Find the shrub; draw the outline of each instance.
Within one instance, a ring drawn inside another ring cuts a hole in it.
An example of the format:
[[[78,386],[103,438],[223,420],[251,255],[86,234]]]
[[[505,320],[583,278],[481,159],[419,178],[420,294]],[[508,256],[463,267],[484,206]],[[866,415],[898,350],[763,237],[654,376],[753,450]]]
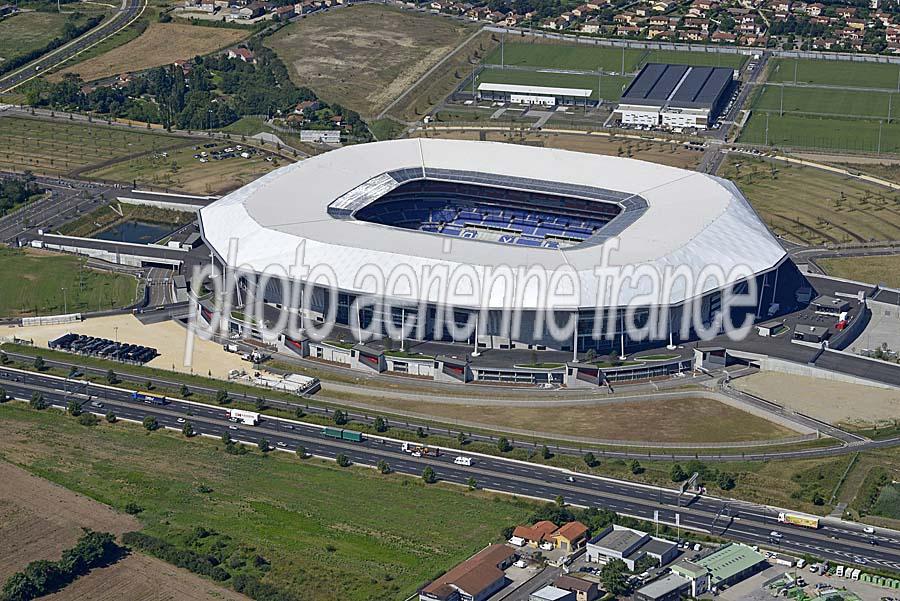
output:
[[[87,426],[96,426],[99,422],[99,418],[92,413],[82,413],[77,420],[80,425]]]

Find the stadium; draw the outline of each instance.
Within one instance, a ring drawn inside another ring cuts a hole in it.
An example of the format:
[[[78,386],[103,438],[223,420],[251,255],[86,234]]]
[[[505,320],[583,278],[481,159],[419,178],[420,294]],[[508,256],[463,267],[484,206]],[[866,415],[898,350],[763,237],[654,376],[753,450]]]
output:
[[[694,311],[705,328],[715,323],[727,292],[759,291],[751,306],[728,311],[765,319],[796,308],[796,291],[805,280],[732,182],[708,175],[635,160],[519,145],[455,140],[410,139],[344,147],[277,170],[200,210],[201,231],[216,265],[237,271],[238,305],[250,292],[272,309],[294,308],[312,323],[335,323],[362,340],[385,336],[449,341],[501,348],[625,351],[698,338],[698,327],[675,326]],[[682,269],[694,277],[674,278],[661,286],[650,277],[629,276],[613,287],[607,274],[669,274]],[[567,321],[578,326],[562,337],[559,326]]]

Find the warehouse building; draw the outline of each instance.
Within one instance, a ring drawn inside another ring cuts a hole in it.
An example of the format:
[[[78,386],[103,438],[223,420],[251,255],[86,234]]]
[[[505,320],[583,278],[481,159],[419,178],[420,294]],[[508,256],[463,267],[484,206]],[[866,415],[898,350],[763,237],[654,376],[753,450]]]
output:
[[[666,565],[677,557],[678,553],[677,545],[670,541],[652,536],[646,532],[614,524],[607,527],[587,543],[586,559],[591,562],[607,563],[616,559],[622,560],[629,570],[634,570],[637,563],[641,558],[647,556],[653,559],[661,566]]]
[[[591,99],[592,89],[552,87],[525,85],[482,82],[477,87],[477,100],[483,100],[509,102],[515,104],[550,106],[562,105],[583,106],[594,106],[598,101]]]
[[[676,129],[689,128],[705,129],[712,125],[726,104],[733,85],[733,70],[728,68],[647,63],[625,91],[616,110],[622,124],[652,127],[664,127]]]
[[[722,547],[710,554],[693,562],[696,565],[709,571],[709,587],[716,589],[721,589],[741,581],[765,569],[768,565],[765,558],[750,547],[739,543],[732,543]]]

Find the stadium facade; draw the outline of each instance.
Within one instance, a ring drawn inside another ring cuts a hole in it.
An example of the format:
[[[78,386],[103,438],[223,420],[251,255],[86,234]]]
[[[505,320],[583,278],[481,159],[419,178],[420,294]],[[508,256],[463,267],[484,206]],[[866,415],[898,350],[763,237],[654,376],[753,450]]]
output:
[[[410,139],[346,147],[278,169],[200,210],[201,231],[217,265],[239,271],[235,286],[240,302],[253,295],[271,307],[289,308],[316,324],[335,322],[365,337],[394,335],[404,323],[403,338],[447,340],[503,348],[616,351],[696,339],[706,327],[720,328],[715,317],[725,309],[735,317],[768,318],[796,307],[796,290],[806,282],[775,239],[731,181],[695,172],[635,160],[500,143],[426,139]],[[726,297],[756,288],[758,295],[745,308],[726,307]],[[571,335],[559,336],[560,324],[578,323]],[[688,312],[698,317],[685,328]]]

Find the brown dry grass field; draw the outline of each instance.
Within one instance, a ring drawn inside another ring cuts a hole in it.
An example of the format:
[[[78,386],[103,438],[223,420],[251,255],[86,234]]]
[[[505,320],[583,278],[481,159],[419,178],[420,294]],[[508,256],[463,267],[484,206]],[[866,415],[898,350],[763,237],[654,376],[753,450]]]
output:
[[[50,80],[58,80],[68,73],[77,73],[85,81],[91,81],[124,73],[138,71],[213,52],[236,43],[247,36],[247,32],[233,29],[207,27],[176,23],[166,23],[152,22],[144,33],[137,38],[110,51],[64,69],[51,76]]]
[[[472,27],[459,21],[378,5],[366,4],[309,16],[284,28],[266,40],[266,44],[278,53],[287,66],[296,84],[312,88],[327,101],[340,103],[367,117],[375,115],[403,92],[429,69],[473,32]]]
[[[699,164],[702,152],[688,150],[681,146],[648,141],[641,141],[628,138],[578,134],[546,133],[530,133],[524,134],[499,131],[488,131],[482,132],[467,130],[430,130],[426,132],[420,131],[415,135],[437,138],[496,141],[518,143],[590,153],[631,158],[680,168],[693,169]]]
[[[41,559],[58,560],[63,550],[75,544],[83,527],[120,535],[125,532],[142,528],[140,522],[132,516],[119,513],[101,503],[33,475],[10,463],[0,460],[0,551],[0,583],[32,561]],[[95,570],[59,592],[43,598],[59,601],[73,601],[77,599],[105,600],[160,601],[176,600],[201,601],[216,599],[242,601],[245,597],[157,559],[139,554],[131,554],[114,565]],[[27,451],[20,447],[16,454],[18,459]]]
[[[416,401],[380,399],[379,405],[396,409],[431,415],[439,418],[476,422],[486,426],[509,427],[538,432],[555,433],[606,440],[669,442],[736,442],[756,440],[770,440],[792,436],[797,433],[782,426],[719,402],[701,398],[687,398],[613,403],[602,405],[580,405],[544,407],[520,407],[435,403]]]

